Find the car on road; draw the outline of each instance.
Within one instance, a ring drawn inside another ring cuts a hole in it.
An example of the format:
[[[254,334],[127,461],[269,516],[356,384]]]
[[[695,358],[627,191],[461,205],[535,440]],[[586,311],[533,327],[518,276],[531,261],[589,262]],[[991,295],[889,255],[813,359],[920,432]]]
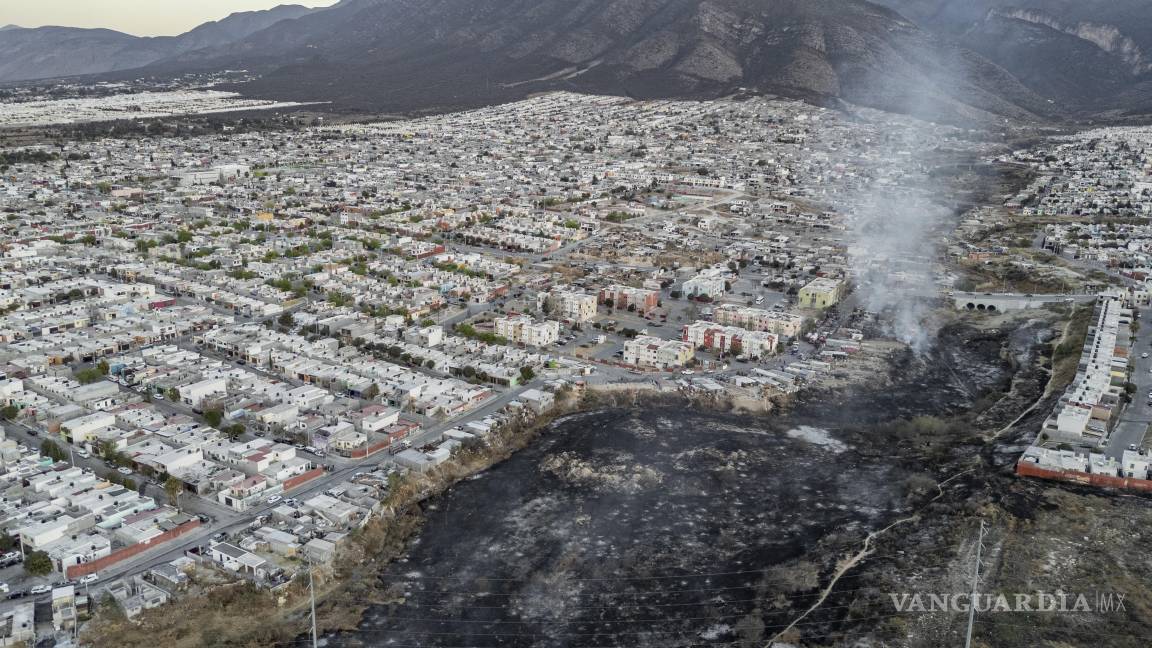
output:
[[[1129,444],[1128,448],[1127,449],[1131,451],[1137,451],[1138,447],[1134,444]]]
[[[22,556],[20,552],[16,551],[9,551],[0,556],[0,562],[6,563],[10,561],[19,561]]]
[[[99,580],[99,575],[94,573],[86,575],[79,579],[78,584],[84,585],[93,583]]]
[[[132,474],[132,470],[126,467],[119,467],[118,469],[117,467],[117,472],[123,475],[127,476]]]
[[[267,498],[266,502],[271,505],[271,504],[275,504],[281,501],[282,497],[278,495],[274,495]]]
[[[50,585],[38,585],[33,587],[29,590],[29,594],[36,595],[48,593],[52,591],[53,587]]]
[[[1149,353],[1145,352],[1146,353],[1142,353],[1141,357],[1145,359],[1146,359],[1149,357]]]
[[[8,594],[6,598],[8,600],[13,600],[26,597],[30,593],[26,590],[17,590]]]
[[[0,593],[8,594],[10,590],[8,583],[0,582]]]
[[[77,449],[74,454],[81,457],[86,459],[91,457],[91,454],[87,450],[81,449]]]

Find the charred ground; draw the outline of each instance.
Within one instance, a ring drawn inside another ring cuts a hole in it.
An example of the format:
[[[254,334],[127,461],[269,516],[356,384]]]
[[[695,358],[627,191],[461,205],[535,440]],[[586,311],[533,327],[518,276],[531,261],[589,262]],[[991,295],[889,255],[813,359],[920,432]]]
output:
[[[927,356],[894,355],[889,375],[833,399],[814,392],[783,417],[755,418],[662,405],[638,411],[612,407],[561,419],[534,446],[424,505],[425,526],[403,559],[382,570],[358,629],[330,635],[340,645],[503,646],[530,647],[763,645],[815,602],[844,558],[859,552],[865,535],[898,521],[896,528],[878,537],[864,560],[836,583],[828,600],[781,638],[797,645],[849,645],[867,638],[908,646],[937,646],[953,642],[962,630],[960,615],[897,614],[888,598],[890,591],[965,591],[978,518],[990,522],[988,588],[1033,588],[1044,578],[1053,590],[1128,585],[1133,597],[1149,565],[1141,558],[1105,567],[1100,559],[1076,560],[1073,571],[1040,563],[1109,541],[1104,557],[1138,551],[1137,520],[1152,518],[1148,501],[1056,488],[1017,479],[998,465],[1016,440],[992,434],[1045,394],[1054,318],[1032,317],[991,328],[958,321],[943,328],[937,346]],[[1147,624],[1147,608],[1119,618],[1089,618],[1035,620],[1050,625],[1040,636],[1076,637],[1088,628]],[[1024,620],[1004,617],[983,622],[977,633],[988,646],[1035,646],[1013,624]]]

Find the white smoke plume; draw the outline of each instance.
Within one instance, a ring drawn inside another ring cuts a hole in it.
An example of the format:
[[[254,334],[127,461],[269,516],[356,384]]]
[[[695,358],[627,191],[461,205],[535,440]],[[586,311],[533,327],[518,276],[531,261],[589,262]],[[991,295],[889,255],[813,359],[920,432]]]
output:
[[[880,186],[860,197],[855,206],[852,223],[852,242],[849,248],[850,261],[856,272],[856,293],[861,306],[872,312],[880,314],[893,337],[907,344],[918,352],[926,351],[935,339],[936,325],[931,319],[932,310],[929,300],[936,296],[934,261],[936,257],[934,231],[942,221],[943,209],[925,197],[901,187],[885,185]]]

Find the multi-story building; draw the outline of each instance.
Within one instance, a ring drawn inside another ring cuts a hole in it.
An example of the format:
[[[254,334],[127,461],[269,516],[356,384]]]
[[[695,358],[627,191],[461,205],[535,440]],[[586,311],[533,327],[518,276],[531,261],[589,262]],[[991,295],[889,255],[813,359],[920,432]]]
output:
[[[750,331],[746,329],[700,321],[683,326],[682,340],[696,348],[702,347],[714,351],[757,358],[775,353],[780,339],[776,334],[758,331]]]
[[[657,307],[659,303],[659,295],[656,291],[614,284],[600,290],[599,299],[601,303],[610,304],[617,309],[627,309],[631,306],[635,306],[635,310],[641,312],[647,312]]]
[[[822,277],[814,280],[799,290],[798,298],[800,307],[823,309],[837,304],[843,295],[844,283],[836,279]]]
[[[578,323],[588,322],[595,318],[597,310],[597,300],[596,296],[576,291],[556,289],[549,292],[538,294],[538,307],[551,316]]]
[[[692,345],[679,341],[671,341],[649,336],[639,336],[625,343],[623,351],[623,362],[631,365],[664,369],[683,366],[693,358],[694,354]]]
[[[682,290],[685,296],[690,297],[708,297],[712,299],[717,299],[721,297],[725,294],[727,285],[724,278],[716,276],[707,276],[701,275],[688,280],[683,283]]]
[[[552,319],[537,323],[530,317],[523,315],[514,317],[497,318],[494,322],[496,336],[503,337],[513,343],[542,347],[555,343],[559,339],[560,323]]]
[[[713,318],[716,323],[728,326],[734,326],[754,331],[761,331],[775,334],[782,337],[795,337],[801,332],[804,320],[801,316],[792,313],[773,311],[731,304],[725,304],[715,307]]]

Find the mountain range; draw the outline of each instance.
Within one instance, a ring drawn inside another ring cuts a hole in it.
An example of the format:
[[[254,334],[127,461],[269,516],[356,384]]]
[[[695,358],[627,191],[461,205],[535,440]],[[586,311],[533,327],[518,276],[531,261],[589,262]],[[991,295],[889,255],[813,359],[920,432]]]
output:
[[[1067,114],[1131,113],[1140,114],[1152,112],[1152,3],[1145,0],[873,0],[896,11],[937,34],[1009,71],[1018,80]]]
[[[0,82],[88,75],[138,68],[192,51],[218,47],[240,40],[284,20],[302,17],[317,10],[295,5],[283,5],[269,10],[235,13],[221,20],[205,23],[186,33],[173,37],[139,37],[107,29],[85,29],[57,26],[26,28],[10,25],[0,28]]]
[[[163,75],[193,71],[245,69],[259,73],[258,80],[234,88],[246,94],[289,100],[331,101],[336,108],[372,112],[439,110],[517,99],[535,92],[559,89],[650,97],[699,97],[741,92],[771,93],[823,102],[841,101],[956,121],[1152,111],[1152,3],[1140,0],[663,0],[344,0],[329,9],[315,10],[294,6],[235,15],[173,38],[139,38],[106,30],[80,30],[56,27],[0,30],[0,80],[106,73]]]

